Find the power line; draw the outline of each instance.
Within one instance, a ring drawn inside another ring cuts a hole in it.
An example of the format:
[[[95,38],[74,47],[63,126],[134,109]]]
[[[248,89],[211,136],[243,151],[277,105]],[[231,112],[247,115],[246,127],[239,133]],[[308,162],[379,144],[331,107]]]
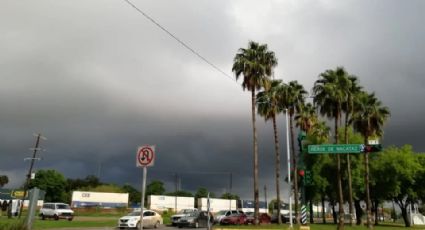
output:
[[[166,33],[170,36],[180,44],[198,57],[219,72],[233,81],[236,82],[236,80],[217,66],[204,57],[198,52],[194,49],[190,47],[190,46],[168,30],[139,8],[135,5],[129,0],[124,0],[125,2],[131,6],[137,11]]]

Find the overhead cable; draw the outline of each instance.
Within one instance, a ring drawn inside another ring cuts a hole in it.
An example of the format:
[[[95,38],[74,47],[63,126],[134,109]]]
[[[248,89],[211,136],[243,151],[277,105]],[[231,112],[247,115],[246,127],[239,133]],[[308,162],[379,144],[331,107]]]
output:
[[[168,30],[163,26],[156,21],[150,16],[143,11],[129,0],[124,0],[125,2],[131,6],[138,12],[141,14],[166,33],[170,36],[180,44],[194,54],[223,75],[229,78],[234,81],[236,81],[236,80],[217,66],[204,57],[198,52],[194,49],[190,47],[190,46]]]

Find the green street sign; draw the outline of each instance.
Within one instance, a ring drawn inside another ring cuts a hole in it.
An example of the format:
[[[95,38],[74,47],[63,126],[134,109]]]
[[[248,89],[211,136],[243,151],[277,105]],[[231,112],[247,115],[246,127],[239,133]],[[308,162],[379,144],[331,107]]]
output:
[[[348,153],[362,153],[364,150],[364,145],[362,144],[327,144],[323,145],[308,145],[308,153],[311,154],[329,154]]]

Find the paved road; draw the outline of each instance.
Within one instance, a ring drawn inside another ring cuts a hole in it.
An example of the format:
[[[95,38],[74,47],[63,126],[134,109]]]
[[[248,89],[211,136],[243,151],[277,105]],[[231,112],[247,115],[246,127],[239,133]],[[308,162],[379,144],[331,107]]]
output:
[[[53,230],[116,230],[119,228],[111,227],[100,227],[90,228],[84,227],[86,228],[66,228],[50,229]],[[183,230],[180,228],[168,226],[164,226],[164,225],[157,229],[164,230]],[[200,230],[204,230],[207,228],[197,228]]]

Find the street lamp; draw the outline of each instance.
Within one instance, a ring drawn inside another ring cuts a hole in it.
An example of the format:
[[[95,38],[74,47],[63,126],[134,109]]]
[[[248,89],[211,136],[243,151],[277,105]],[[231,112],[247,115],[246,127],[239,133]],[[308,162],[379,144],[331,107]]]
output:
[[[288,109],[286,108],[285,107],[286,125],[286,136],[287,154],[287,167],[288,175],[289,193],[289,211],[290,216],[289,218],[290,226],[291,230],[293,228],[292,213],[292,193],[291,174],[290,154],[289,139],[289,124]],[[278,215],[279,219],[280,217],[280,212]]]

